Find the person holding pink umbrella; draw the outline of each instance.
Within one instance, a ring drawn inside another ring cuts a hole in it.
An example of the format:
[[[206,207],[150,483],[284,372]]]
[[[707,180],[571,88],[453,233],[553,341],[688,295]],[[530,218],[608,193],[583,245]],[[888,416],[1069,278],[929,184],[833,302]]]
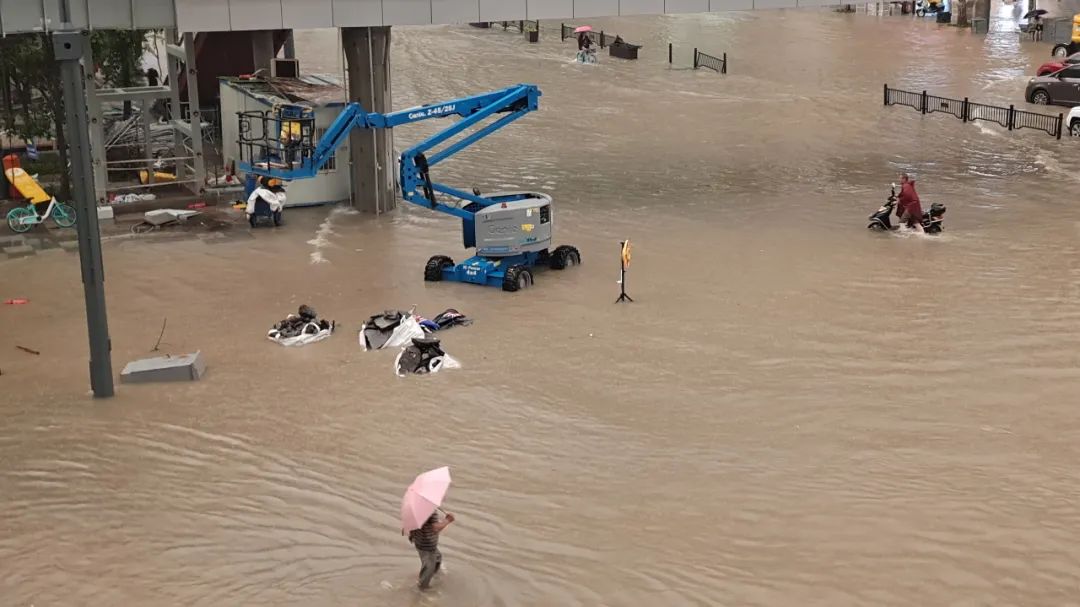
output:
[[[403,496],[401,511],[402,530],[409,532],[409,541],[415,546],[421,561],[421,568],[418,578],[419,588],[427,589],[433,577],[441,566],[442,556],[438,549],[439,534],[450,524],[455,521],[454,514],[446,513],[446,518],[440,521],[437,513],[448,490],[451,480],[448,466],[424,472],[416,477]]]
[[[579,52],[583,51],[586,52],[590,51],[593,43],[589,34],[592,30],[592,26],[583,26],[575,29],[575,31],[578,35],[578,42]]]
[[[418,584],[421,589],[428,588],[432,579],[441,567],[442,557],[441,553],[438,549],[439,534],[456,519],[452,513],[447,513],[445,519],[440,521],[437,513],[433,513],[421,528],[409,532],[409,540],[417,550],[421,563],[421,568],[418,578]]]

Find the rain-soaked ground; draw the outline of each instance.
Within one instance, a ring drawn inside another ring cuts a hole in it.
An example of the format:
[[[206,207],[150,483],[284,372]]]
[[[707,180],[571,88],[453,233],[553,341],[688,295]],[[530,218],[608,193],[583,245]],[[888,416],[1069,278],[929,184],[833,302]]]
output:
[[[461,254],[457,222],[413,207],[376,219],[325,208],[290,212],[288,227],[240,239],[116,239],[104,247],[115,365],[149,354],[167,317],[162,351],[204,351],[211,370],[198,384],[122,386],[115,400],[91,402],[87,395],[86,342],[78,264],[62,252],[0,262],[0,298],[27,297],[32,303],[0,309],[0,605],[652,606],[657,605],[1062,605],[1078,603],[1080,284],[1077,142],[881,106],[881,84],[1000,104],[1020,103],[1026,78],[1048,55],[1048,45],[1020,44],[1009,22],[999,20],[988,37],[907,18],[787,11],[597,21],[593,24],[645,45],[641,61],[581,66],[547,23],[539,46],[511,34],[460,27],[394,29],[394,100],[399,108],[526,81],[541,86],[543,108],[449,163],[439,177],[464,186],[540,188],[556,197],[558,242],[580,246],[586,265],[565,274],[541,273],[533,290],[515,295],[476,286],[422,283],[421,266],[432,253]],[[373,312],[416,305],[428,317],[452,306],[477,319],[443,338],[464,369],[421,379],[394,378],[391,353],[362,353],[354,329]],[[396,523],[400,492],[418,471],[447,464],[455,474],[447,508],[459,516],[441,541],[448,571],[426,595],[413,587],[419,562]],[[916,171],[923,200],[948,203],[947,234],[935,239],[868,234],[865,220],[902,168]],[[301,349],[283,349],[263,339],[269,325],[304,302],[342,325],[333,339]],[[732,58],[728,76],[666,67],[667,41],[684,67],[694,46]],[[335,70],[334,36],[306,33],[300,41],[305,69]],[[636,243],[628,286],[636,304],[615,306],[619,239]],[[398,131],[399,148],[435,127],[427,124]]]

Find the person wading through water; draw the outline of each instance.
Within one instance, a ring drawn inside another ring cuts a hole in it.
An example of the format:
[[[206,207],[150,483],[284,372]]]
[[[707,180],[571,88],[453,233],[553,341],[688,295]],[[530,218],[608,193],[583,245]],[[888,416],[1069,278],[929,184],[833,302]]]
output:
[[[421,568],[418,578],[418,584],[421,589],[425,589],[429,587],[431,581],[435,574],[441,567],[442,556],[438,549],[439,534],[456,519],[452,513],[446,513],[446,518],[440,521],[437,513],[433,513],[427,520],[421,528],[409,532],[409,540],[417,550],[421,563]]]

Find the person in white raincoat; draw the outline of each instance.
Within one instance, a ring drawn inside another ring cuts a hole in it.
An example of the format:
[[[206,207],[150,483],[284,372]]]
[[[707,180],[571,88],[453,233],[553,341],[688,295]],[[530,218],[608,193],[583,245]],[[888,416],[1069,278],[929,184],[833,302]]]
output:
[[[255,228],[258,216],[271,217],[276,225],[281,226],[282,213],[286,199],[285,191],[278,180],[273,180],[267,177],[260,177],[258,187],[252,192],[247,201],[246,211],[250,226]],[[265,202],[265,206],[257,204],[261,201]]]

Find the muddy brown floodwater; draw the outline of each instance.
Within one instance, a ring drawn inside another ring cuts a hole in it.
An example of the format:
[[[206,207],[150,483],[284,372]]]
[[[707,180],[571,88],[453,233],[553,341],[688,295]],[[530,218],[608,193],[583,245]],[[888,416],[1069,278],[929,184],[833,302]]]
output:
[[[1020,102],[1027,75],[1048,56],[1048,46],[1021,45],[1004,20],[985,38],[925,21],[791,11],[595,21],[644,47],[641,61],[580,66],[546,23],[542,44],[530,46],[513,34],[462,27],[394,28],[395,106],[400,108],[525,81],[541,85],[542,109],[447,164],[440,178],[467,186],[540,188],[557,200],[557,241],[580,246],[586,265],[565,274],[540,273],[535,289],[522,294],[421,280],[421,265],[433,253],[461,256],[457,222],[413,207],[376,219],[323,208],[291,212],[289,227],[210,239],[109,241],[104,248],[115,366],[149,353],[167,316],[164,351],[204,351],[211,369],[203,382],[172,386],[121,386],[116,399],[93,403],[87,396],[86,342],[77,258],[60,252],[0,263],[0,298],[28,297],[30,305],[0,308],[0,605],[676,606],[681,605],[1066,605],[1080,602],[1080,409],[1080,240],[1076,142],[880,106],[881,83],[1007,105]],[[370,313],[415,305],[428,316],[454,306],[477,320],[443,337],[465,369],[424,379],[395,379],[391,353],[362,353],[354,330]],[[455,475],[447,506],[460,517],[442,541],[448,572],[426,596],[414,590],[418,559],[397,528],[400,493],[418,471],[446,464]],[[933,240],[868,234],[865,221],[901,168],[917,171],[923,201],[948,203],[947,234]],[[263,339],[268,325],[303,302],[343,325],[332,340],[301,349],[283,349]],[[684,66],[693,47],[730,54],[729,75],[666,68],[667,40]],[[334,35],[308,32],[299,39],[305,67],[334,71]],[[615,307],[618,240],[635,242],[629,305]],[[399,148],[435,127],[426,124],[398,131]]]

